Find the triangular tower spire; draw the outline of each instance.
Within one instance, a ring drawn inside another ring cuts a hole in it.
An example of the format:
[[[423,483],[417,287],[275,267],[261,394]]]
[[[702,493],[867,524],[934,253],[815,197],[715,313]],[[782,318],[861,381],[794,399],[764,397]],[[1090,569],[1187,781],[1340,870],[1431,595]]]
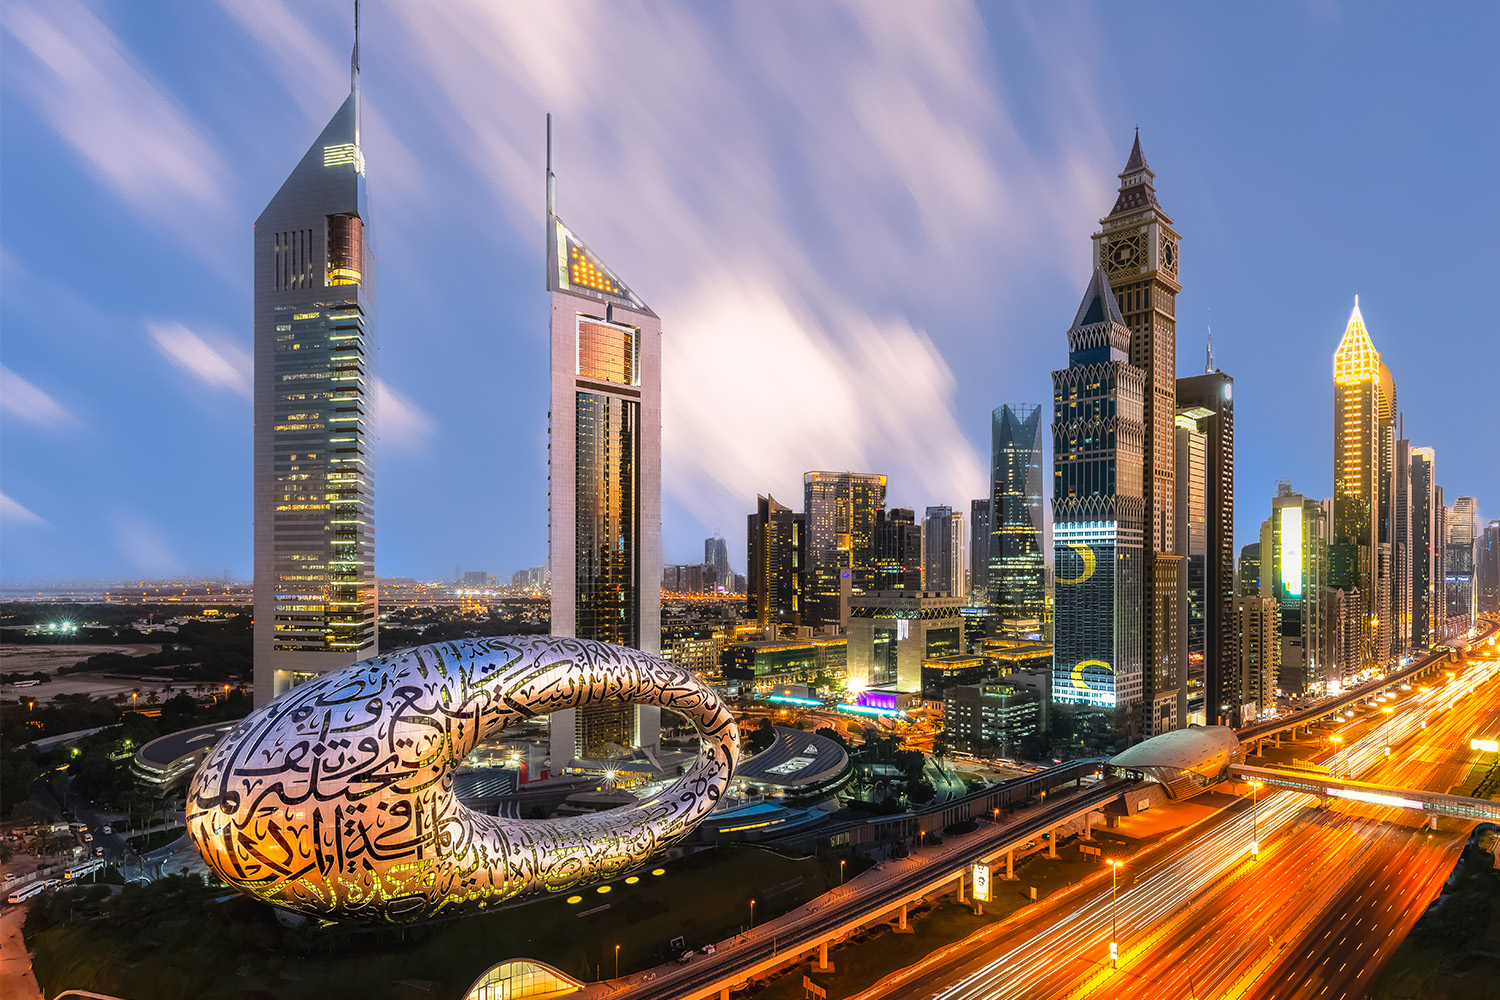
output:
[[[1147,165],[1142,152],[1139,137],[1139,130],[1138,125],[1135,130],[1135,134],[1133,146],[1125,168],[1125,174],[1137,170],[1148,169]]]
[[[563,291],[595,298],[609,305],[617,304],[654,316],[650,308],[557,217],[555,209],[555,177],[552,170],[551,143],[551,113],[547,117],[546,178],[547,226],[547,289],[554,292]]]
[[[1357,296],[1342,339],[1334,357],[1335,383],[1354,383],[1377,380],[1380,376],[1382,365],[1380,356],[1369,336],[1360,311]]]

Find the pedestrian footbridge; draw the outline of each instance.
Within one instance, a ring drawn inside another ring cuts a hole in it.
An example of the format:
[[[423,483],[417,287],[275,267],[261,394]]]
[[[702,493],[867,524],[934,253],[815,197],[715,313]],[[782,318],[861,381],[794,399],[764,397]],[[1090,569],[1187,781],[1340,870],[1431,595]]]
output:
[[[1341,799],[1388,807],[1421,810],[1435,830],[1439,816],[1472,822],[1479,821],[1500,823],[1500,802],[1451,794],[1379,785],[1345,779],[1310,771],[1294,771],[1252,766],[1236,763],[1229,766],[1230,774],[1237,779],[1262,782],[1265,786],[1318,795],[1325,807],[1330,799]]]

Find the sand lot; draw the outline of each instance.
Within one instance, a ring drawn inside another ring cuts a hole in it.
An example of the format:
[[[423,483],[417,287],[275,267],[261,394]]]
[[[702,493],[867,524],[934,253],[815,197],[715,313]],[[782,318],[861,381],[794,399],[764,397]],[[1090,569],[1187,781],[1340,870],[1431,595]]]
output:
[[[55,675],[59,667],[72,665],[100,653],[115,652],[133,655],[160,652],[160,644],[135,645],[57,645],[35,646],[0,645],[0,673],[31,673],[39,671]],[[7,700],[23,697],[41,702],[49,701],[62,694],[88,694],[95,697],[113,697],[140,688],[143,701],[147,692],[164,690],[171,682],[145,681],[140,682],[106,678],[100,673],[67,674],[48,683],[18,688],[10,684],[0,685],[0,697]]]

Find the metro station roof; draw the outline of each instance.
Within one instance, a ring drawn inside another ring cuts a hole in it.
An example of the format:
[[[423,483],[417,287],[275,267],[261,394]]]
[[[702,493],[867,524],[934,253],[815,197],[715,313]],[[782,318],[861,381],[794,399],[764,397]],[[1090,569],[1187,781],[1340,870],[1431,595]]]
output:
[[[820,735],[796,729],[775,727],[775,741],[767,749],[743,762],[735,773],[735,779],[763,784],[772,784],[794,789],[800,787],[820,784],[836,777],[849,765],[848,753],[836,742]]]
[[[1168,732],[1131,747],[1109,759],[1108,765],[1142,772],[1160,782],[1172,798],[1186,798],[1216,782],[1230,763],[1243,761],[1243,752],[1238,737],[1232,728],[1224,726],[1194,726]]]

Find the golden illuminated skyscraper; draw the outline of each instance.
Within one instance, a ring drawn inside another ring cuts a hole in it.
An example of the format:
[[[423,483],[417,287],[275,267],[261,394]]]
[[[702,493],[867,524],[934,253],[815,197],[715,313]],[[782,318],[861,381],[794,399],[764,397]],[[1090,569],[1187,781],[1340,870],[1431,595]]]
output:
[[[256,705],[264,704],[296,684],[376,654],[378,613],[374,566],[372,462],[375,361],[372,249],[360,127],[358,7],[349,95],[258,218],[254,230],[254,506],[254,680]]]
[[[551,375],[549,441],[549,554],[551,570],[551,630],[554,635],[603,641],[656,654],[660,650],[661,512],[661,329],[659,317],[555,214],[549,115],[546,187],[546,283],[551,296]],[[658,743],[660,708],[603,704],[563,711],[551,715],[550,748],[552,769],[559,772],[574,760],[601,761],[633,746],[652,747]]]
[[[1186,636],[1182,611],[1186,598],[1184,560],[1174,547],[1175,469],[1174,443],[1176,415],[1175,298],[1181,287],[1178,278],[1178,234],[1155,196],[1154,173],[1144,160],[1138,134],[1121,178],[1117,201],[1094,238],[1097,265],[1105,271],[1130,337],[1128,363],[1145,374],[1142,487],[1145,501],[1142,631],[1144,661],[1141,674],[1139,735],[1152,736],[1187,724],[1180,714],[1178,691],[1186,682]]]
[[[1393,378],[1368,335],[1356,298],[1344,335],[1334,357],[1334,512],[1330,575],[1332,587],[1359,594],[1358,608],[1361,642],[1361,663],[1377,663],[1389,658],[1393,631],[1391,589],[1394,569],[1392,554],[1396,420],[1396,395]]]

